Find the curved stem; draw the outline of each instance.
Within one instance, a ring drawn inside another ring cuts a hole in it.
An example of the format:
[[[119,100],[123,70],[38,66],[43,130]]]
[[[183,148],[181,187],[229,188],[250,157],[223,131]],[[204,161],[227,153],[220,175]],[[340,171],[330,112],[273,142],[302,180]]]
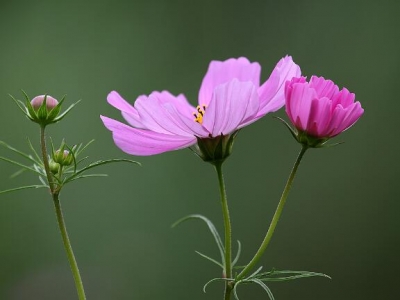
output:
[[[225,278],[232,278],[232,269],[231,262],[232,256],[231,251],[232,253],[231,246],[231,227],[229,211],[226,193],[224,180],[222,172],[222,162],[214,164],[214,165],[217,172],[219,184],[221,202],[224,224],[225,246],[225,253],[224,274]],[[226,281],[225,290],[225,294],[224,299],[229,300],[231,295],[232,287],[230,283]]]
[[[55,209],[58,223],[64,246],[69,262],[73,275],[79,299],[81,300],[85,300],[86,298],[82,281],[79,270],[73,251],[68,235],[66,228],[60,203],[58,194],[54,194],[53,199]]]
[[[41,132],[40,136],[41,144],[41,150],[43,158],[44,167],[46,172],[47,178],[52,196],[58,223],[64,246],[69,262],[73,275],[78,295],[79,300],[86,300],[86,298],[82,281],[79,270],[72,248],[68,235],[66,228],[59,198],[59,190],[56,189],[53,179],[53,176],[50,170],[47,152],[45,140],[45,126],[41,126]]]
[[[307,146],[303,146],[297,158],[293,167],[282,194],[278,205],[270,224],[269,228],[263,241],[257,252],[249,263],[241,272],[237,277],[236,280],[240,280],[244,278],[249,272],[258,262],[266,249],[272,237],[282,212],[294,179],[302,158],[308,148]]]

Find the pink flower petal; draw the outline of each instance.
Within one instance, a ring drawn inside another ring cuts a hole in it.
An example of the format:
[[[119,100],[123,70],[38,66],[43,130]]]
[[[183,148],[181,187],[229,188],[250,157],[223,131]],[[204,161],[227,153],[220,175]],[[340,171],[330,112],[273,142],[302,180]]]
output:
[[[169,151],[176,150],[188,147],[196,143],[196,139],[194,136],[190,137],[174,135],[169,135],[147,130],[137,129],[129,126],[104,116],[100,116],[104,124],[113,134],[113,138],[116,145],[123,151],[129,154],[143,156],[158,154]]]
[[[310,113],[308,122],[307,127],[307,133],[313,136],[317,136],[322,137],[326,135],[327,128],[331,120],[332,101],[325,97],[320,99],[314,98],[312,101],[310,109]]]
[[[261,117],[270,112],[273,112],[281,108],[285,103],[285,99],[284,95],[285,85],[286,81],[290,80],[294,77],[299,77],[301,73],[300,67],[294,63],[291,56],[286,56],[279,61],[271,74],[269,78],[258,90],[259,95],[260,99],[260,110],[257,115],[257,117]]]
[[[144,125],[146,129],[165,134],[173,134],[187,136],[194,136],[191,132],[186,130],[186,128],[182,128],[171,115],[166,107],[169,106],[174,106],[178,110],[187,112],[195,109],[187,102],[182,102],[182,98],[180,99],[167,92],[153,92],[147,97],[143,96],[138,98],[138,99],[135,103],[135,107],[140,117],[140,122]]]
[[[215,137],[222,134],[226,135],[231,133],[237,129],[242,122],[252,118],[257,112],[259,104],[258,95],[255,87],[252,82],[239,82],[236,78],[230,82],[219,86],[214,91],[213,97],[205,114],[203,120],[203,126]]]
[[[334,95],[338,93],[340,91],[339,90],[338,86],[334,84],[332,80],[326,80],[326,79],[322,77],[312,76],[310,80],[310,87],[314,88],[319,98],[326,97],[330,99],[332,99]]]
[[[317,98],[315,90],[309,87],[308,83],[295,83],[292,85],[291,96],[289,100],[290,104],[288,114],[290,116],[291,120],[295,121],[297,127],[303,131],[307,129],[307,125],[308,123],[312,100]]]
[[[204,105],[208,106],[210,101],[211,101],[214,90],[218,85],[226,83],[236,78],[239,81],[251,81],[257,88],[259,84],[261,68],[258,62],[250,63],[248,59],[243,57],[236,59],[232,58],[225,61],[212,61],[209,66],[208,70],[202,82],[199,93],[199,105]]]

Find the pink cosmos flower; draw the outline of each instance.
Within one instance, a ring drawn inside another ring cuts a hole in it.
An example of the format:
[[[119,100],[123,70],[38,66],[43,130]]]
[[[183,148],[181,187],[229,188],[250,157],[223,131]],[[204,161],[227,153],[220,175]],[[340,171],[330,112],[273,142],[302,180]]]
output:
[[[221,137],[230,137],[239,129],[249,125],[270,112],[276,111],[284,105],[284,86],[286,81],[301,75],[299,66],[295,64],[289,55],[280,60],[267,81],[260,86],[260,78],[261,66],[256,62],[251,63],[247,58],[229,59],[225,61],[212,61],[202,82],[199,93],[197,107],[192,106],[182,94],[175,96],[167,91],[154,92],[147,96],[139,96],[133,106],[124,100],[117,92],[113,91],[108,95],[107,99],[110,104],[121,111],[123,116],[129,125],[125,124],[101,115],[102,122],[113,134],[113,138],[116,144],[120,149],[129,154],[143,156],[156,154],[189,147],[201,140],[221,140]]]
[[[294,125],[298,131],[310,137],[322,140],[326,140],[339,134],[349,128],[360,118],[364,111],[359,101],[355,102],[355,94],[350,92],[345,87],[341,90],[330,80],[326,80],[322,77],[312,76],[309,82],[306,82],[306,77],[294,78],[290,81],[286,82],[285,90],[286,106],[286,112],[290,120]]]

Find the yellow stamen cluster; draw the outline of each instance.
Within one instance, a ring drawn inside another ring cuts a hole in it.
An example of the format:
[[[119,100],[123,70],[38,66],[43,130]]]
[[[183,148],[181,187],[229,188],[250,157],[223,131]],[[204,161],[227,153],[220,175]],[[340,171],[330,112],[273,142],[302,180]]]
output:
[[[194,121],[200,124],[202,124],[204,115],[206,110],[206,106],[204,105],[200,106],[199,104],[196,108],[197,112],[193,113],[194,117],[195,117]]]

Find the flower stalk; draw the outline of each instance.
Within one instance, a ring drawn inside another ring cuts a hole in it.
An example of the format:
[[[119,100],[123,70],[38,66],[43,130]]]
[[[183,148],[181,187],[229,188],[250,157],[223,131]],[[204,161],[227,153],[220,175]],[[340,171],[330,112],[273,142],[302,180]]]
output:
[[[79,270],[73,251],[68,235],[66,228],[59,198],[59,194],[60,190],[56,186],[54,182],[53,175],[50,169],[47,151],[45,137],[45,125],[41,125],[40,133],[41,149],[43,160],[43,162],[48,182],[54,205],[58,224],[59,228],[62,238],[64,247],[67,255],[71,270],[73,274],[75,284],[78,295],[79,300],[86,300],[83,284]]]
[[[232,263],[231,265],[232,257],[232,238],[230,217],[228,205],[224,179],[222,171],[222,161],[214,163],[214,164],[218,177],[220,193],[221,202],[224,224],[224,232],[225,248],[224,271],[223,278],[232,278]],[[231,295],[232,287],[232,283],[226,280],[225,287],[225,291],[224,300],[229,300]]]
[[[273,235],[278,222],[281,215],[289,193],[294,179],[298,168],[303,157],[309,146],[303,145],[301,150],[295,162],[282,194],[276,210],[272,219],[268,230],[265,237],[258,250],[251,260],[236,278],[236,281],[243,279],[254,267],[259,261],[266,249]]]

